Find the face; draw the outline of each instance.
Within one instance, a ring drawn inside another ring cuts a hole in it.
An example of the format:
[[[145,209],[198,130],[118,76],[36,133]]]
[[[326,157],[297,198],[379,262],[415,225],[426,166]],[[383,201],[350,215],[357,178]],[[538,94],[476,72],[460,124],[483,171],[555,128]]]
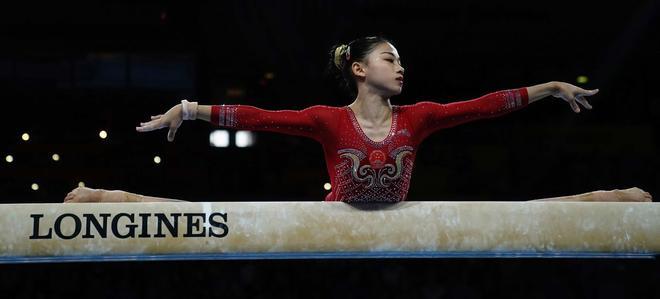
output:
[[[382,43],[373,49],[366,59],[368,60],[368,64],[359,64],[363,67],[355,73],[357,75],[363,77],[366,83],[375,90],[387,96],[397,95],[401,93],[403,85],[403,79],[404,69],[401,64],[401,59],[395,47],[389,43]]]

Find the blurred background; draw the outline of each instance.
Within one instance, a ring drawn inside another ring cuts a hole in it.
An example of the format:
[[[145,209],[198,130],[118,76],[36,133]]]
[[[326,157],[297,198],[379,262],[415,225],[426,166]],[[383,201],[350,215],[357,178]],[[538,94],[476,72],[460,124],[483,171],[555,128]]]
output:
[[[134,127],[187,98],[206,104],[245,104],[267,109],[301,109],[314,105],[344,106],[354,101],[338,89],[337,82],[324,76],[331,46],[363,36],[383,35],[392,39],[407,71],[403,93],[390,101],[397,106],[427,100],[445,103],[472,99],[497,90],[529,86],[550,81],[561,81],[601,92],[587,99],[595,109],[575,114],[563,100],[550,97],[500,118],[480,120],[434,133],[419,148],[407,200],[505,200],[518,201],[604,190],[638,187],[658,196],[657,119],[660,110],[658,98],[660,38],[657,1],[600,2],[365,1],[254,1],[230,0],[202,2],[134,1],[70,3],[11,3],[0,9],[0,80],[2,113],[0,131],[0,191],[2,203],[60,203],[68,191],[80,185],[195,201],[321,201],[331,188],[321,146],[311,139],[268,132],[243,132],[223,130],[203,121],[184,122],[172,144],[166,140],[166,129],[139,134]],[[616,296],[636,290],[640,298],[658,296],[659,262],[514,260],[494,261],[464,260],[197,262],[31,265],[0,265],[3,280],[15,297],[50,294],[67,296],[86,290],[96,295],[142,297],[175,287],[165,282],[226,284],[217,291],[253,297],[273,296],[273,289],[264,287],[271,276],[287,270],[292,276],[285,282],[300,287],[303,281],[330,296],[399,295],[434,298],[449,296],[477,298],[500,292],[524,293],[533,289],[536,297],[575,296]],[[63,272],[91,286],[87,271],[119,286],[120,294],[101,287],[61,286]],[[36,283],[29,277],[37,272],[46,276],[49,283]],[[279,295],[303,296],[292,289]],[[149,285],[135,282],[144,278],[155,282]],[[544,281],[524,287],[523,282]]]

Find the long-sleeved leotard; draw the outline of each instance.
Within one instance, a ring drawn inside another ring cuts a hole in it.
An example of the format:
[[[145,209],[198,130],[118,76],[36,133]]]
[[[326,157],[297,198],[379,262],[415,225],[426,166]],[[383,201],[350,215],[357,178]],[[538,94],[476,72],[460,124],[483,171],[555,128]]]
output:
[[[373,141],[362,131],[352,110],[347,106],[339,107],[316,105],[300,110],[267,110],[247,105],[213,105],[211,119],[212,123],[222,127],[244,130],[269,131],[308,137],[318,141],[323,147],[329,176],[331,181],[332,191],[325,197],[325,201],[342,201],[351,202],[374,201],[396,202],[405,200],[408,192],[412,170],[418,146],[426,138],[435,131],[475,120],[500,116],[519,109],[528,105],[528,95],[526,87],[493,92],[475,99],[445,104],[428,101],[423,101],[409,105],[392,105],[392,119],[389,133],[383,141]]]

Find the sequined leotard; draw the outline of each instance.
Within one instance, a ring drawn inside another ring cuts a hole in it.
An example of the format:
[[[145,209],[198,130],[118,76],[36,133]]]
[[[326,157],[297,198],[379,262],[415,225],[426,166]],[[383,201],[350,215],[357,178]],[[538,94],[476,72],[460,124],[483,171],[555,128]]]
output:
[[[423,101],[408,105],[392,105],[392,119],[389,133],[385,139],[377,142],[372,140],[362,131],[352,110],[347,106],[339,107],[316,105],[300,110],[267,110],[247,105],[213,105],[211,119],[212,123],[222,127],[244,130],[269,131],[308,137],[318,141],[323,146],[328,173],[331,181],[332,191],[325,197],[325,201],[342,201],[351,202],[374,201],[396,202],[406,200],[417,149],[421,142],[435,131],[479,119],[496,117],[519,109],[528,105],[528,95],[526,87],[493,92],[471,100],[443,104],[430,101]]]

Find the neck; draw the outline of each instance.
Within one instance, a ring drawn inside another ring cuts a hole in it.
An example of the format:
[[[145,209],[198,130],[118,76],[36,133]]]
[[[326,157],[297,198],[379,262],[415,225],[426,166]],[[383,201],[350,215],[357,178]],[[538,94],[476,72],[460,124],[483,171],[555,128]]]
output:
[[[392,112],[392,107],[390,103],[390,99],[376,94],[361,94],[359,93],[356,99],[352,104],[348,105],[354,112],[355,114],[360,116],[361,118],[377,124],[387,122]]]

